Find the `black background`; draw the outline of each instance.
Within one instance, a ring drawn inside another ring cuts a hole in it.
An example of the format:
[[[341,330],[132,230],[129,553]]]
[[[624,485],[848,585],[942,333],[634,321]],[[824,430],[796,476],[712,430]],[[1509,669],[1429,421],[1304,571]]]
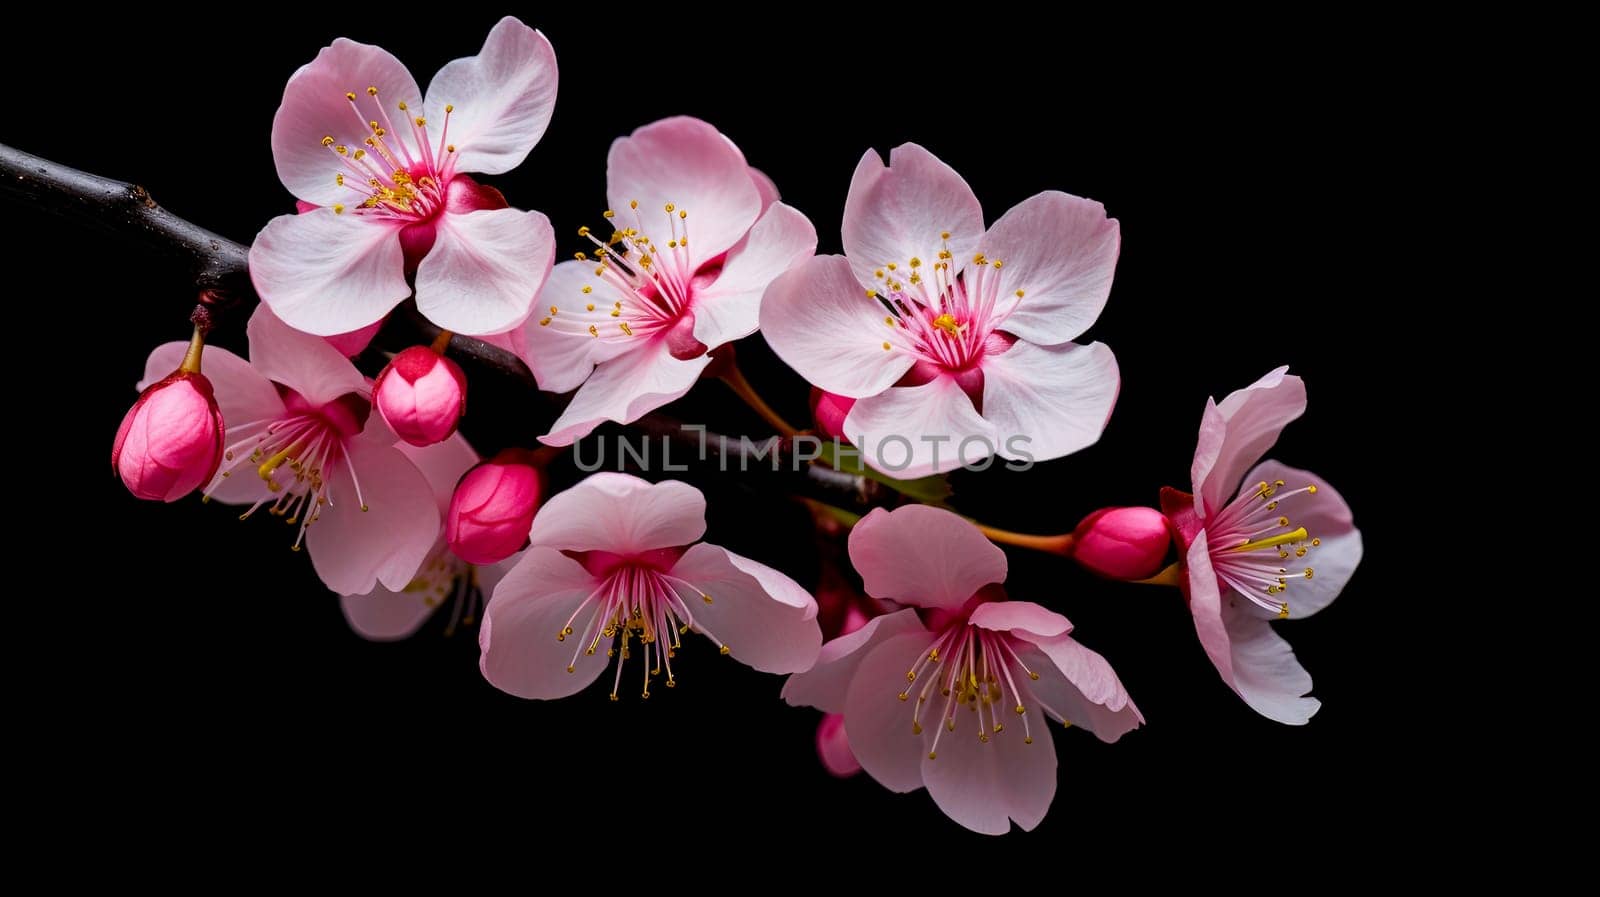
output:
[[[1389,317],[1406,251],[1378,221],[1379,194],[1406,170],[1373,171],[1409,111],[1341,48],[1229,39],[1168,42],[1008,16],[834,21],[793,10],[781,29],[667,16],[555,18],[515,9],[554,42],[563,81],[552,126],[523,166],[494,182],[515,205],[545,211],[567,253],[604,206],[604,156],[611,139],[668,114],[695,114],[722,128],[817,226],[821,252],[839,252],[838,226],[851,171],[863,150],[919,141],[966,176],[991,221],[1024,197],[1051,187],[1098,199],[1121,221],[1123,247],[1110,304],[1088,336],[1114,348],[1124,376],[1119,404],[1099,444],[1028,472],[957,475],[956,506],[997,526],[1053,533],[1104,504],[1154,503],[1160,485],[1185,486],[1201,406],[1285,363],[1307,379],[1311,406],[1271,454],[1322,474],[1345,494],[1365,535],[1366,559],[1339,601],[1314,619],[1279,626],[1313,676],[1323,710],[1303,729],[1258,718],[1223,685],[1201,651],[1176,591],[1099,582],[1062,560],[1011,550],[1010,593],[1068,614],[1083,642],[1111,659],[1149,722],[1113,746],[1076,731],[1056,735],[1061,783],[1051,813],[1036,831],[987,842],[946,820],[924,793],[891,795],[864,775],[842,782],[823,773],[812,751],[817,713],[778,701],[780,682],[704,651],[689,652],[677,691],[612,705],[600,686],[561,702],[523,702],[489,688],[478,675],[475,630],[445,639],[437,622],[405,644],[370,644],[353,635],[282,527],[186,499],[170,507],[135,501],[106,469],[107,449],[151,346],[187,336],[188,285],[182,270],[114,239],[8,203],[7,267],[22,280],[14,299],[47,314],[44,348],[60,367],[40,411],[62,487],[12,498],[59,539],[13,593],[12,631],[55,652],[35,693],[74,719],[62,750],[83,760],[61,802],[128,820],[154,805],[230,829],[287,809],[308,826],[391,831],[442,852],[468,851],[474,832],[501,816],[545,847],[615,831],[679,844],[857,851],[867,845],[981,846],[980,864],[1063,859],[1074,844],[1193,845],[1256,856],[1293,852],[1349,810],[1391,821],[1410,801],[1394,707],[1409,521],[1389,459],[1406,432],[1389,372],[1398,362]],[[51,66],[18,66],[16,100],[0,140],[70,164],[145,185],[165,207],[242,242],[293,204],[271,166],[269,127],[286,77],[339,34],[394,51],[423,86],[440,63],[476,52],[496,14],[464,13],[426,22],[326,13],[233,25],[190,14],[182,28],[218,38],[194,41],[150,18],[76,23],[68,55],[93,80],[80,87]],[[814,581],[816,568],[803,514],[732,479],[699,482],[711,495],[709,539]],[[739,346],[748,377],[793,421],[805,418],[805,385],[752,337]],[[729,432],[767,432],[718,383],[703,383],[674,411]],[[465,428],[491,442],[539,427],[533,412],[478,401]],[[214,340],[242,352],[242,325]]]

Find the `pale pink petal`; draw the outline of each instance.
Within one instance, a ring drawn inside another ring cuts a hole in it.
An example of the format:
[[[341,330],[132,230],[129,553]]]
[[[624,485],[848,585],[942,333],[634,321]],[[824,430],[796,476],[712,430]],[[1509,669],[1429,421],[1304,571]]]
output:
[[[1305,384],[1300,377],[1287,374],[1287,367],[1279,367],[1250,386],[1232,393],[1211,411],[1209,406],[1202,424],[1201,449],[1197,449],[1191,472],[1197,511],[1204,517],[1214,516],[1234,495],[1248,469],[1255,465],[1275,442],[1285,426],[1303,414],[1306,406]],[[1223,423],[1220,443],[1215,437],[1219,415]]]
[[[595,680],[610,662],[604,651],[586,654],[575,638],[557,639],[577,611],[601,584],[577,562],[550,548],[529,548],[494,590],[480,627],[480,671],[494,687],[518,697],[546,699],[565,697],[581,690]]]
[[[837,777],[846,778],[861,772],[861,767],[850,748],[842,714],[827,714],[819,725],[817,735],[817,745],[819,758],[827,771]]]
[[[247,325],[251,365],[261,376],[294,390],[315,405],[325,404],[349,393],[370,394],[370,386],[365,376],[344,356],[324,340],[299,331],[287,325],[264,306],[257,306]]]
[[[1289,619],[1301,619],[1317,613],[1338,597],[1362,559],[1363,545],[1360,531],[1354,527],[1350,508],[1340,494],[1327,482],[1314,474],[1268,459],[1248,473],[1243,482],[1250,484],[1283,480],[1290,491],[1310,485],[1317,488],[1316,494],[1296,496],[1293,506],[1286,504],[1280,509],[1288,512],[1291,526],[1302,526],[1321,544],[1308,546],[1308,553],[1291,569],[1299,574],[1309,566],[1315,573],[1309,580],[1299,576],[1290,580],[1290,589],[1279,596],[1289,606]],[[1241,608],[1268,618],[1276,618],[1277,614],[1266,611],[1252,602],[1241,602]]]
[[[341,334],[375,323],[412,292],[405,281],[403,252],[396,227],[369,217],[325,208],[298,215],[275,217],[257,236],[249,251],[249,269],[253,283],[265,304],[287,323],[299,330],[321,336]]]
[[[707,354],[685,361],[673,357],[666,339],[654,339],[626,354],[600,364],[571,400],[558,419],[552,424],[550,433],[540,437],[540,441],[553,446],[569,445],[607,420],[628,423],[686,394],[712,359]]]
[[[983,417],[992,424],[999,438],[998,455],[1013,460],[1052,460],[1080,450],[1099,440],[1119,393],[1120,375],[1113,352],[1101,342],[1084,345],[1069,343],[1047,347],[1019,341],[1004,353],[986,356],[984,363]]]
[[[958,609],[985,585],[1004,582],[1007,571],[1007,556],[967,521],[952,512],[923,505],[907,505],[894,510],[875,509],[853,526],[848,543],[850,558],[869,595],[925,608]]]
[[[1309,696],[1313,686],[1312,678],[1296,658],[1290,644],[1274,631],[1271,623],[1252,614],[1246,608],[1253,605],[1245,599],[1232,595],[1226,597],[1221,616],[1229,636],[1235,689],[1245,702],[1263,716],[1288,725],[1304,725],[1321,707],[1319,700]]]
[[[761,199],[761,209],[763,213],[775,202],[781,198],[781,194],[772,179],[761,170],[751,165],[748,170],[750,175],[756,186]]]
[[[829,641],[823,645],[813,665],[809,670],[789,676],[782,692],[783,699],[793,706],[812,706],[830,713],[844,712],[849,686],[862,662],[876,646],[894,637],[914,632],[926,633],[914,608],[905,609],[873,618],[854,631]],[[925,635],[925,642],[932,637]]]
[[[607,162],[608,197],[619,226],[636,227],[642,234],[663,245],[673,236],[673,227],[687,228],[692,266],[696,268],[730,249],[749,229],[761,212],[761,196],[742,153],[732,141],[705,122],[694,118],[679,116],[651,123],[612,143]],[[667,204],[674,205],[674,212],[664,211]]]
[[[1201,644],[1222,678],[1245,702],[1263,716],[1288,725],[1304,725],[1318,709],[1321,701],[1307,696],[1312,686],[1311,678],[1296,660],[1289,645],[1272,631],[1270,623],[1236,607],[1249,601],[1221,591],[1209,557],[1206,534],[1202,530],[1191,545],[1186,558],[1189,580],[1189,606]]]
[[[418,309],[440,328],[471,335],[505,332],[523,323],[534,307],[534,300],[551,269],[554,258],[554,236],[548,219],[541,213],[506,208],[443,215],[439,220],[436,242],[420,264],[416,276]]]
[[[693,616],[693,628],[707,634],[729,648],[732,657],[762,672],[792,673],[809,669],[816,659],[823,639],[816,619],[817,607],[811,595],[783,573],[717,546],[701,543],[691,546],[670,571],[671,576],[699,589],[700,595],[681,595]]]
[[[1052,637],[1037,637],[1025,632],[1018,632],[1018,641],[1012,643],[1022,662],[1040,678],[1022,683],[1053,717],[1092,732],[1102,741],[1113,742],[1142,723],[1143,718],[1109,664],[1102,656],[1063,634]],[[1036,651],[1027,650],[1027,643],[1032,643]]]
[[[1098,318],[1109,296],[1120,244],[1118,221],[1108,218],[1101,203],[1056,191],[1046,191],[1025,200],[1012,208],[989,228],[980,247],[989,259],[1004,262],[999,274],[999,295],[1008,299],[1021,289],[1024,294],[1014,311],[1005,320],[1001,328],[1028,342],[1046,346],[1064,343],[1083,333]]]
[[[704,536],[706,503],[703,492],[683,482],[670,480],[654,484],[627,474],[604,472],[593,475],[547,501],[537,513],[532,524],[530,538],[533,545],[573,551],[602,550],[618,554],[633,554],[657,549],[689,545]]]
[[[1064,616],[1032,602],[1022,601],[991,601],[976,608],[969,619],[971,625],[997,632],[1023,634],[1037,638],[1048,638],[1068,634],[1072,629],[1072,625]]]
[[[829,392],[853,398],[876,395],[889,387],[911,368],[915,359],[904,353],[884,350],[885,338],[892,334],[885,322],[887,311],[877,300],[869,297],[850,272],[849,263],[841,256],[822,256],[800,262],[768,286],[758,312],[761,332],[775,353],[805,379]]]
[[[465,472],[478,462],[479,457],[459,432],[443,441],[422,448],[401,442],[396,446],[418,469],[430,485],[441,516],[448,511],[455,486]]]
[[[693,297],[694,337],[710,349],[750,334],[757,330],[763,294],[773,280],[815,252],[817,237],[815,229],[805,215],[785,204],[777,203],[768,209],[740,242],[731,249],[716,280],[696,292]]]
[[[351,629],[364,638],[373,641],[390,641],[404,639],[415,633],[441,604],[440,599],[433,593],[420,590],[412,591],[404,589],[395,592],[379,585],[370,592],[360,595],[345,595],[340,597],[340,607]]]
[[[570,328],[564,319],[544,326],[542,315],[528,317],[521,326],[511,332],[512,349],[528,364],[542,390],[563,393],[579,388],[597,364],[639,347],[628,341],[597,339],[581,328]],[[594,263],[570,260],[554,265],[540,292],[536,307],[547,310],[550,306],[569,308],[594,304],[604,310],[625,297],[611,281],[594,275]]]
[[[882,641],[862,660],[847,693],[844,713],[853,751],[864,769],[876,780],[891,791],[906,792],[922,786],[922,761],[926,754],[922,736],[914,734],[912,712],[917,703],[914,698],[902,702],[898,696],[907,687],[906,675],[921,655],[931,647],[933,636],[925,631],[904,634]]]
[[[379,47],[340,38],[321,51],[316,59],[297,70],[290,78],[272,124],[271,145],[278,176],[286,188],[300,199],[322,207],[349,200],[356,193],[335,183],[335,174],[350,172],[330,147],[322,145],[325,137],[355,147],[370,134],[359,123],[374,118],[379,104],[397,114],[397,102],[420,105],[423,96],[409,72],[394,56]],[[398,139],[409,149],[415,146],[405,131],[385,139]],[[350,93],[357,95],[357,113],[352,113]],[[367,95],[368,87],[378,88],[377,99]]]
[[[450,141],[459,151],[458,171],[494,174],[506,173],[520,164],[544,133],[552,115],[557,91],[558,72],[554,51],[544,35],[508,15],[494,26],[477,56],[455,59],[445,64],[429,83],[425,106],[430,135],[437,135],[448,119]],[[447,120],[446,105],[453,105]]]
[[[1042,819],[1052,802],[1057,785],[1055,752],[1046,726],[1034,728],[1034,743],[1026,744],[1020,723],[999,733],[987,731],[988,742],[980,741],[978,715],[956,709],[956,731],[947,731],[937,721],[926,727],[921,740],[931,747],[935,731],[939,734],[935,759],[923,754],[920,772],[933,800],[947,816],[970,830],[995,836],[1009,832],[1012,817],[1025,830],[1032,830]]]
[[[330,499],[317,521],[306,529],[306,545],[317,573],[327,587],[340,594],[363,594],[371,591],[380,583],[391,590],[401,590],[408,584],[435,543],[441,522],[432,490],[420,471],[397,449],[368,440],[349,440],[345,462],[335,471]],[[350,470],[359,482],[359,497]]]
[[[896,479],[910,479],[951,470],[966,464],[978,463],[1000,449],[1001,431],[978,413],[972,401],[951,376],[940,375],[930,382],[916,386],[891,388],[880,394],[863,398],[854,404],[845,420],[845,430],[851,442],[860,448],[866,464]]]
[[[892,262],[904,270],[913,258],[931,266],[946,246],[953,255],[953,265],[958,272],[974,254],[984,232],[982,208],[971,188],[954,170],[916,143],[906,143],[892,150],[888,168],[874,150],[868,150],[857,165],[850,187],[842,225],[843,247],[858,280],[864,285],[882,281],[875,273]],[[951,235],[947,241],[942,238],[944,231]]]
[[[283,403],[271,382],[247,362],[227,349],[209,346],[202,353],[202,372],[210,382],[226,428],[238,428],[249,422],[276,419],[284,413]],[[148,358],[144,376],[135,387],[140,392],[171,374],[179,367],[188,349],[189,342],[170,342],[157,347]]]

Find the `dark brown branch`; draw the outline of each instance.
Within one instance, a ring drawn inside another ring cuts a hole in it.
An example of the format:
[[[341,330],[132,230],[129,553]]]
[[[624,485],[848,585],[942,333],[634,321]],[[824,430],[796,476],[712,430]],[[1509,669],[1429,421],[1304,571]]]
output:
[[[197,293],[210,293],[220,308],[248,308],[260,301],[248,275],[248,248],[164,210],[142,186],[95,175],[0,144],[0,192],[47,212],[83,222],[115,234],[139,240],[149,247],[189,263]],[[766,484],[781,483],[813,497],[855,505],[878,503],[891,498],[875,481],[815,464],[794,465],[794,439],[780,439],[774,455],[758,457],[748,441],[709,433],[704,435],[708,455],[722,469],[773,473],[758,480]],[[509,379],[536,401],[547,401],[526,365],[512,353],[475,338],[454,336],[446,352],[472,376],[483,374]],[[434,340],[439,330],[408,302],[390,316],[379,338],[380,345],[393,349]],[[681,422],[662,414],[650,414],[633,426],[649,435],[664,436],[698,453],[702,437],[699,430],[685,430]]]

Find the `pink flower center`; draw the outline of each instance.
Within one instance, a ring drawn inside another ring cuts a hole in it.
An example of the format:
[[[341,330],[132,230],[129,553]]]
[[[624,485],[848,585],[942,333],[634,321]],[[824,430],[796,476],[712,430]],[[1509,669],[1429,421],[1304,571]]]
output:
[[[666,688],[677,687],[672,664],[682,646],[680,636],[696,629],[717,643],[725,656],[730,650],[726,643],[697,620],[692,607],[712,604],[714,599],[698,587],[669,573],[681,550],[670,549],[623,557],[607,552],[588,552],[576,556],[599,580],[598,586],[574,611],[555,637],[562,642],[575,635],[577,644],[566,671],[573,673],[579,655],[593,656],[604,641],[607,658],[619,656],[610,698],[617,701],[624,667],[636,649],[643,654],[642,698],[649,699],[651,681],[664,672]]]
[[[890,262],[873,272],[881,286],[868,290],[868,295],[885,306],[888,332],[882,346],[885,351],[908,353],[920,363],[954,374],[969,371],[980,364],[985,354],[1003,352],[1012,342],[995,332],[1022,301],[1024,290],[1002,296],[999,272],[1004,262],[978,253],[960,275],[953,274],[952,257],[947,242],[930,269],[920,257],[901,262]],[[947,241],[950,233],[940,235]]]
[[[225,450],[220,475],[206,491],[206,497],[241,468],[252,467],[276,497],[261,498],[239,517],[244,521],[266,504],[271,515],[285,518],[288,524],[299,526],[292,549],[300,550],[307,528],[318,520],[324,508],[339,500],[354,501],[366,512],[355,470],[346,464],[346,441],[362,431],[370,407],[366,399],[351,393],[324,405],[315,405],[296,392],[282,387],[285,410],[279,417],[229,425],[228,435],[236,440]],[[352,495],[336,495],[333,486],[334,474],[342,464],[349,470]]]
[[[924,731],[924,719],[937,728],[929,745],[928,759],[936,759],[938,743],[946,734],[956,733],[963,725],[974,728],[980,742],[987,743],[1006,729],[1002,721],[1014,714],[1022,720],[1024,744],[1033,744],[1027,706],[1029,702],[1044,706],[1020,681],[1037,681],[1040,677],[1022,662],[1008,635],[971,625],[963,619],[942,629],[928,651],[921,656],[906,674],[907,687],[896,695],[901,702],[909,701],[914,690],[917,694],[912,711],[911,733],[920,737]],[[965,724],[960,718],[964,706],[971,715]],[[1044,707],[1059,718],[1060,714]]]
[[[1289,604],[1280,598],[1288,589],[1292,580],[1314,578],[1314,569],[1310,566],[1299,567],[1309,550],[1320,545],[1320,539],[1312,537],[1304,526],[1295,526],[1287,512],[1316,496],[1317,486],[1309,485],[1284,493],[1285,481],[1271,482],[1261,481],[1254,491],[1243,494],[1227,505],[1205,524],[1211,561],[1215,572],[1221,580],[1262,608],[1285,618],[1289,615]],[[1294,570],[1289,567],[1291,551],[1296,560]]]
[[[697,266],[688,249],[688,212],[672,203],[664,204],[664,219],[656,219],[656,239],[647,234],[646,218],[633,201],[630,210],[634,225],[615,229],[609,239],[603,241],[584,226],[577,232],[595,245],[593,257],[583,251],[576,254],[578,261],[595,263],[594,275],[621,295],[608,306],[594,301],[594,286],[585,284],[571,305],[551,305],[540,325],[613,343],[661,337],[671,340],[674,355],[681,358],[695,357],[706,350],[692,338],[693,302],[696,291],[716,279],[720,264],[714,260]],[[603,217],[613,221],[617,213],[607,209]]]
[[[401,138],[375,87],[367,87],[365,102],[353,91],[344,95],[351,105],[353,133],[360,137],[344,143],[331,134],[320,140],[336,157],[335,182],[354,191],[351,210],[356,214],[411,224],[431,220],[445,207],[447,187],[455,174],[457,155],[455,145],[448,143],[449,119],[454,107],[448,104],[438,140],[432,141],[427,121],[403,100],[395,104],[411,140]],[[335,213],[344,213],[348,207],[341,202],[332,206]]]

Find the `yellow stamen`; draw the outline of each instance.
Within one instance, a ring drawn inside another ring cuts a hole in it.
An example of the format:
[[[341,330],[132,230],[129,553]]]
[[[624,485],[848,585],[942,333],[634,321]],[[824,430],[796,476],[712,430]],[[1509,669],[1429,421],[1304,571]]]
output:
[[[1247,541],[1229,550],[1239,552],[1248,551],[1305,541],[1308,535],[1307,530],[1302,526],[1293,531],[1253,541]]]

